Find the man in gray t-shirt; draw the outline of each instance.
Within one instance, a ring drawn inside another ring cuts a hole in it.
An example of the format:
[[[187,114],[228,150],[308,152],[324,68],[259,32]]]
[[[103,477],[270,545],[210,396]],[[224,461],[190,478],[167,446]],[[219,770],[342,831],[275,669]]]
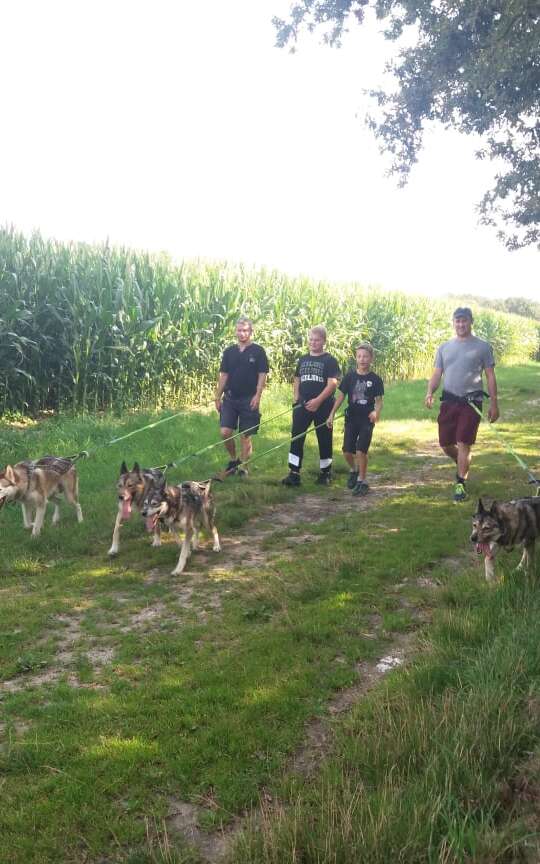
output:
[[[438,419],[439,429],[439,442],[442,449],[456,464],[457,468],[454,502],[461,502],[467,498],[465,486],[471,462],[471,448],[475,441],[480,418],[478,412],[468,403],[472,400],[481,411],[483,383],[481,374],[485,373],[490,402],[488,416],[489,422],[495,422],[499,416],[497,397],[497,387],[494,369],[495,364],[491,344],[472,335],[473,315],[468,307],[460,307],[454,311],[453,320],[456,336],[439,347],[436,354],[433,373],[429,381],[425,401],[427,407],[432,408],[434,395],[444,375],[444,386],[441,398],[441,408]]]

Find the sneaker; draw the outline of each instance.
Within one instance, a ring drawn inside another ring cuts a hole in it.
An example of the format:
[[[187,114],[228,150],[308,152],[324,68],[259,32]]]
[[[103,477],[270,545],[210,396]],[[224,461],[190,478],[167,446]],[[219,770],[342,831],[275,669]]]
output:
[[[369,486],[367,482],[363,480],[358,480],[355,485],[352,491],[352,496],[365,496],[369,490]]]
[[[358,480],[358,471],[350,471],[349,476],[347,482],[347,488],[353,490]]]
[[[241,460],[238,459],[234,460],[230,460],[227,465],[224,472],[230,476],[237,473],[238,468],[241,463]]]
[[[318,475],[315,482],[319,485],[330,485],[332,478],[330,470],[321,470]]]
[[[467,498],[467,493],[464,484],[461,482],[457,482],[454,487],[453,499],[454,503],[459,503],[465,501]]]
[[[301,485],[301,479],[300,474],[296,472],[290,471],[288,475],[281,481],[283,485],[290,487],[297,487]]]

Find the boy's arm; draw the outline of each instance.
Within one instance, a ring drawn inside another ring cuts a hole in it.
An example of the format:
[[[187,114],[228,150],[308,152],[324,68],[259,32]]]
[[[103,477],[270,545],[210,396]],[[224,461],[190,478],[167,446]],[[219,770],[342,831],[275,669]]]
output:
[[[338,391],[334,404],[329,415],[327,419],[326,424],[328,428],[332,428],[335,415],[341,406],[345,398],[345,393]]]
[[[326,386],[318,396],[308,400],[305,404],[306,409],[311,412],[316,412],[322,403],[331,396],[332,396],[336,389],[338,384],[338,378],[328,378]]]
[[[379,420],[383,405],[383,395],[375,397],[375,408],[368,416],[370,421],[375,424]]]

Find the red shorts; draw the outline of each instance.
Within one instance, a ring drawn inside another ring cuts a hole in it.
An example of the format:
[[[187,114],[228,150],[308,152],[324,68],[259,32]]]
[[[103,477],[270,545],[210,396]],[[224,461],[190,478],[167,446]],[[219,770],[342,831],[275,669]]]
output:
[[[439,441],[441,448],[460,443],[471,445],[475,443],[480,417],[472,407],[466,403],[449,401],[442,401],[438,418],[439,430]]]

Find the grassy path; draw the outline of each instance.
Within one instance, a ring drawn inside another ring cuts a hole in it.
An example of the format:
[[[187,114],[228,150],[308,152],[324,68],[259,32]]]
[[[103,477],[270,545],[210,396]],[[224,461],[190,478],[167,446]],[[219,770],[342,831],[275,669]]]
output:
[[[223,556],[202,549],[179,580],[168,575],[178,554],[171,543],[153,551],[136,520],[126,526],[118,560],[106,560],[114,512],[114,455],[95,466],[80,466],[86,523],[75,527],[68,517],[54,533],[49,526],[36,545],[23,533],[18,512],[1,513],[5,553],[0,581],[1,678],[0,765],[3,802],[0,861],[19,862],[187,862],[213,859],[226,850],[222,832],[245,827],[252,806],[258,814],[257,830],[226,849],[234,861],[460,860],[440,857],[442,838],[460,834],[463,851],[478,830],[457,796],[453,813],[437,803],[447,775],[431,773],[413,820],[405,806],[393,853],[384,837],[387,824],[366,792],[382,795],[395,815],[383,766],[415,764],[414,752],[438,754],[434,701],[457,698],[457,683],[514,622],[520,651],[537,601],[527,594],[527,616],[520,614],[524,591],[512,593],[512,582],[491,594],[482,583],[478,564],[466,556],[463,572],[455,567],[467,550],[471,504],[455,508],[449,501],[451,472],[432,445],[435,429],[419,408],[422,384],[391,389],[373,453],[373,495],[356,502],[342,488],[344,471],[335,487],[318,493],[309,481],[300,494],[281,489],[279,455],[244,482],[233,478],[217,490]],[[514,443],[535,467],[538,370],[533,366],[501,373]],[[499,494],[524,488],[518,471],[484,431],[475,464],[474,487]],[[516,722],[533,691],[532,656],[523,663],[512,707],[515,726],[500,760],[504,774],[535,746],[534,724]],[[45,452],[59,435],[71,452],[82,438],[79,420],[24,430],[0,429],[5,449]],[[391,724],[409,718],[426,736],[397,759]],[[147,451],[141,437],[130,452],[145,464],[158,464],[179,446],[171,429],[161,438],[163,451]],[[212,416],[183,426],[184,446],[216,434]],[[419,671],[389,671],[384,657],[407,658],[422,647]],[[369,833],[359,813],[369,816],[389,857],[370,858]],[[285,424],[256,441],[261,451],[287,433]],[[93,436],[119,428],[108,420],[93,425]],[[431,857],[425,857],[424,823],[432,826]],[[346,811],[354,805],[356,832],[346,832]],[[405,803],[404,786],[395,785],[394,794]],[[428,820],[429,803],[441,820]],[[368,757],[358,752],[359,734]],[[407,825],[418,843],[403,834]]]

